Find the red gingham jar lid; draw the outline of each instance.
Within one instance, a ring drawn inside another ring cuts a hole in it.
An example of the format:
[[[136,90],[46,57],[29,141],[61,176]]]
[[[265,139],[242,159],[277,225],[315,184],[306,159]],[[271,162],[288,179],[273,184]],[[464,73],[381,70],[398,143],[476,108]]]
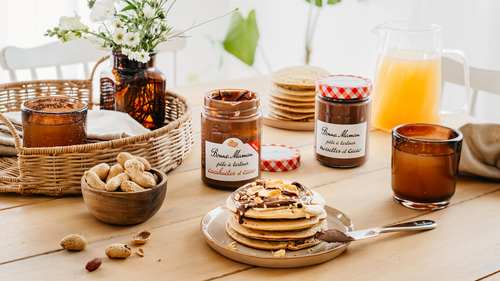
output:
[[[264,171],[279,172],[292,170],[298,168],[300,165],[300,158],[301,154],[299,150],[293,147],[280,144],[263,144],[261,148],[261,170]]]
[[[316,82],[316,92],[323,96],[338,99],[356,99],[365,98],[370,96],[372,88],[372,81],[368,79],[359,76],[347,75],[329,75],[318,78]]]

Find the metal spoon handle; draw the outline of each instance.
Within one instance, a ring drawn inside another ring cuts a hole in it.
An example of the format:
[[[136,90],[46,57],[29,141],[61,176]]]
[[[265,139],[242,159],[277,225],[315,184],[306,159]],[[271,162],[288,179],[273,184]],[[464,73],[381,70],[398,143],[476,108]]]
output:
[[[426,230],[433,229],[437,227],[437,223],[431,220],[418,220],[420,221],[416,221],[392,225],[379,228],[378,230],[380,233],[385,232],[405,231],[418,230]]]

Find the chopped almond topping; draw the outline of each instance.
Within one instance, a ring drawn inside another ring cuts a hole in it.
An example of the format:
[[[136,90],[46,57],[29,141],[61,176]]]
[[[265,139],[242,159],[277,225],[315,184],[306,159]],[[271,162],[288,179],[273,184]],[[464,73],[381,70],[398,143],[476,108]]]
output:
[[[283,182],[283,180],[271,180],[265,183],[266,188],[276,188],[280,186]]]
[[[252,187],[247,190],[246,194],[249,196],[259,193],[259,191],[263,190],[264,188],[261,186],[254,186],[256,187]]]
[[[286,252],[285,249],[281,249],[277,251],[272,254],[276,257],[284,257]]]
[[[237,199],[235,200],[239,200],[241,196],[239,195],[241,194],[236,194],[235,198]]]
[[[271,191],[264,189],[260,191],[259,190],[258,196],[263,197],[264,197]]]
[[[237,250],[236,246],[236,242],[233,242],[226,247],[226,248],[232,250]]]
[[[281,184],[281,188],[282,187],[284,191],[297,195],[298,195],[298,191],[296,186],[289,184],[283,183],[285,184]]]
[[[273,191],[269,191],[265,196],[265,198],[273,198],[278,199],[280,197],[281,193],[281,191],[277,190],[271,190]]]
[[[261,198],[260,200],[260,197],[258,197],[253,200],[258,204],[260,204],[264,202]]]

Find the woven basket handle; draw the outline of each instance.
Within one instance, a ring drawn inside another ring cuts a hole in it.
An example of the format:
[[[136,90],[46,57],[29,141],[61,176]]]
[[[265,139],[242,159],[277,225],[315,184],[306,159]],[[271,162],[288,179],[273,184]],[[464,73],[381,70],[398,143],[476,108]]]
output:
[[[97,68],[100,64],[108,59],[109,59],[110,55],[108,55],[104,57],[99,60],[94,67],[91,74],[90,80],[92,81],[96,70]]]
[[[13,136],[14,137],[15,147],[20,153],[23,149],[20,137],[14,127],[10,120],[5,117],[1,112],[0,115],[0,120],[6,125]]]

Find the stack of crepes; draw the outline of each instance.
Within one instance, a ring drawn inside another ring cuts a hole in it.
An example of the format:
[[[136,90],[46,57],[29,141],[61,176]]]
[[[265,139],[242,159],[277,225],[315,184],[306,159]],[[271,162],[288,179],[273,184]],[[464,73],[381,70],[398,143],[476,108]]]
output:
[[[271,83],[269,91],[268,102],[269,115],[274,118],[279,120],[296,121],[313,121],[315,112],[315,97],[316,93],[315,88],[317,78],[330,74],[329,72],[321,68],[312,66],[294,66],[285,68],[271,74]]]
[[[321,242],[313,236],[319,231],[328,230],[326,219],[327,214],[324,209],[325,201],[320,195],[298,182],[286,183],[282,180],[258,180],[241,187],[234,192],[227,198],[226,205],[230,211],[226,228],[227,232],[235,241],[246,246],[266,250],[278,250],[282,249],[297,250],[313,246]]]

